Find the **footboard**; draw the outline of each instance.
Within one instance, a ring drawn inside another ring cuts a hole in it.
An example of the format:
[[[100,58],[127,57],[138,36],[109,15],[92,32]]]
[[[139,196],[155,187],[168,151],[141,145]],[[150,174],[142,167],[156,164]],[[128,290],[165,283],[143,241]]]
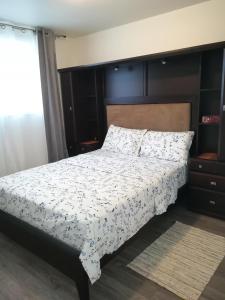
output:
[[[34,227],[23,221],[0,210],[0,231],[5,234],[30,251],[40,257],[63,273],[71,278],[75,281],[77,287],[80,300],[89,300],[89,280],[87,275],[79,259],[79,251],[54,238],[48,234]]]

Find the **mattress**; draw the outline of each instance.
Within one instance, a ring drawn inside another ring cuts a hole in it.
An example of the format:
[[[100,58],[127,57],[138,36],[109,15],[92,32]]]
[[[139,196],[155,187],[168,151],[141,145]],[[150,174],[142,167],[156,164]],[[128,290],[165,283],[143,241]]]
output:
[[[30,224],[67,244],[75,249],[80,250],[80,259],[92,283],[96,281],[101,275],[100,260],[105,254],[109,254],[117,250],[123,243],[129,239],[155,215],[164,213],[170,204],[175,202],[178,190],[186,181],[186,164],[162,160],[138,157],[109,152],[104,150],[98,150],[92,152],[20,172],[0,178],[0,209]]]

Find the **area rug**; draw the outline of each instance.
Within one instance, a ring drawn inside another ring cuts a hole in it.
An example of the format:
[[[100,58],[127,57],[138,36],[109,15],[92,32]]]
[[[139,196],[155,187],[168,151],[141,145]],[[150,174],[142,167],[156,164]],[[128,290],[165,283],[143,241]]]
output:
[[[172,292],[185,300],[197,300],[218,267],[225,254],[225,238],[176,221],[176,223],[172,226],[154,242],[148,247],[128,265],[128,267]]]

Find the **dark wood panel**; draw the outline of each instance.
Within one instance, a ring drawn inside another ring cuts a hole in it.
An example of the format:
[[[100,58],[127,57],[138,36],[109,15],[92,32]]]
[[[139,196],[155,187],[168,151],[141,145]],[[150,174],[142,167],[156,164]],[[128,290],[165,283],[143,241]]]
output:
[[[92,103],[89,101],[91,97],[96,97],[96,88],[94,93],[94,84],[89,85],[90,80],[98,69],[105,73],[105,78],[100,80],[101,84],[97,88],[102,100],[105,95],[105,100],[107,104],[135,104],[158,103],[171,103],[171,99],[176,102],[181,102],[178,98],[183,98],[185,102],[188,97],[195,97],[191,100],[192,106],[192,110],[191,129],[195,131],[195,135],[191,153],[193,155],[209,152],[213,152],[221,160],[225,160],[225,121],[223,107],[225,102],[224,93],[224,64],[222,68],[223,51],[222,44],[217,44],[218,48],[213,45],[198,48],[199,52],[194,51],[186,52],[179,51],[168,53],[168,56],[160,56],[160,59],[151,58],[150,60],[143,60],[143,57],[132,60],[121,61],[96,67],[93,74],[93,67],[80,67],[73,70],[80,73],[79,91],[80,107],[75,110],[78,112],[77,123],[81,125],[79,131],[81,136],[80,141],[86,140],[92,137],[99,136],[103,142],[106,131],[107,125],[105,114],[105,110],[103,107],[98,110],[98,119],[101,118],[101,122],[96,123],[92,117],[88,116],[90,112],[95,115]],[[204,126],[201,124],[202,116],[214,114],[221,116],[221,123],[217,126]],[[86,115],[89,120],[86,123]]]
[[[60,79],[61,77],[61,88],[63,101],[64,121],[65,130],[67,146],[68,152],[70,156],[76,155],[78,153],[77,144],[78,138],[76,122],[74,102],[73,85],[73,77],[71,72],[66,72],[68,73],[62,73]]]
[[[200,87],[200,54],[192,54],[194,55],[189,55],[174,57],[167,58],[153,61],[149,61],[148,66],[148,96],[160,96],[165,95],[169,96],[188,95],[198,95]]]
[[[225,218],[225,193],[218,192],[200,188],[196,187],[190,187],[189,204],[190,209],[191,209],[208,214],[214,216],[222,218]]]
[[[106,110],[104,98],[104,90],[105,86],[104,82],[105,78],[105,73],[103,68],[100,68],[96,69],[96,83],[95,81],[96,87],[96,92],[97,100],[96,104],[98,109],[97,110],[97,117],[99,121],[98,124],[98,136],[100,145],[102,145],[103,142],[107,131]]]
[[[206,173],[195,172],[191,171],[189,177],[189,184],[194,186],[198,186],[203,188],[208,189],[224,192],[225,192],[225,177],[214,175]]]
[[[223,64],[222,77],[221,96],[220,114],[221,122],[219,136],[219,151],[218,155],[220,160],[225,161],[225,48],[223,51]]]
[[[86,70],[81,70],[73,73],[73,90],[75,97],[75,110],[76,120],[78,131],[78,144],[82,141],[93,139],[98,139],[97,134],[97,125],[98,121],[97,116],[96,96],[95,77],[95,69],[84,69]]]
[[[199,122],[203,121],[202,120],[202,116],[207,115],[219,115],[220,113],[220,108],[221,94],[221,90],[214,90],[210,91],[201,91],[200,108],[200,115]]]
[[[143,62],[138,62],[136,63],[127,63],[117,64],[110,66],[106,67],[105,72],[105,97],[108,98],[123,97],[144,96],[144,66],[145,66]]]
[[[217,125],[200,125],[199,128],[199,148],[198,146],[199,153],[204,153],[213,152],[217,153],[218,151],[218,146],[219,130],[219,126]]]
[[[100,148],[100,144],[99,143],[87,144],[82,144],[81,142],[80,147],[80,153],[85,153],[96,150]]]
[[[207,152],[215,153],[220,160],[221,158],[221,133],[221,125],[223,121],[223,117],[221,113],[221,105],[223,94],[222,88],[223,68],[223,49],[221,48],[203,52],[201,56],[201,81],[200,98],[199,129],[198,133],[199,137],[199,143],[198,151],[201,155],[201,153],[209,153]],[[221,116],[221,121],[217,124],[202,124],[202,116],[206,116],[208,115],[214,115]]]
[[[225,163],[215,161],[196,159],[192,158],[189,163],[190,170],[199,171],[199,172],[208,173],[224,176],[225,176]]]
[[[78,79],[77,86],[79,93],[79,97],[80,99],[90,97],[94,97],[96,96],[95,77],[96,76],[94,68],[91,68],[87,69],[83,69],[78,71],[80,72],[77,72]]]

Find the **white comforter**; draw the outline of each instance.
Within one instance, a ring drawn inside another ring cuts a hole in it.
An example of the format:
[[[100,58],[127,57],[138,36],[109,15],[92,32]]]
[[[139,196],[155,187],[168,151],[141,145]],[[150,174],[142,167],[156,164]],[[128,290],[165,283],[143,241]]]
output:
[[[186,166],[183,164],[167,161],[129,156],[107,152],[103,150],[96,151],[24,171],[0,178],[0,209],[17,217],[59,239],[71,246],[81,251],[80,259],[92,283],[100,277],[100,259],[106,254],[111,253],[117,249],[155,215],[165,212],[168,206],[176,200],[178,188],[186,182]]]

